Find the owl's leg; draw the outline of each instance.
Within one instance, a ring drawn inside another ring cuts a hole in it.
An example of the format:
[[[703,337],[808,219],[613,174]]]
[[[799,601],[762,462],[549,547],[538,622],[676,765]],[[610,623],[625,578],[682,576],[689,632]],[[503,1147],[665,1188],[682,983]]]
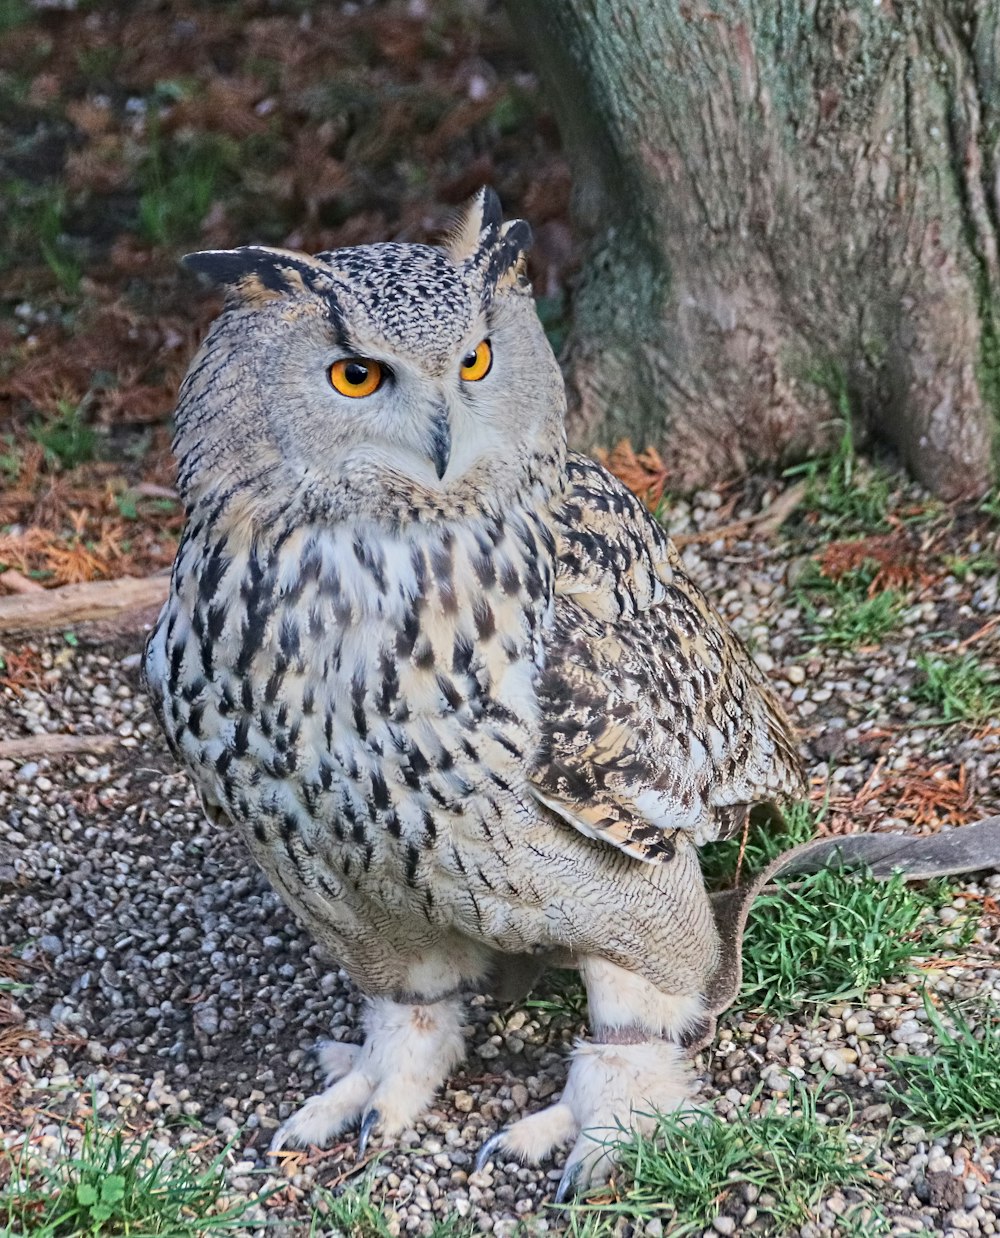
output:
[[[499,1155],[536,1164],[560,1146],[573,1142],[555,1200],[560,1203],[575,1189],[607,1180],[615,1160],[615,1143],[629,1130],[650,1131],[655,1124],[651,1114],[684,1108],[691,1091],[691,1069],[681,1039],[687,1030],[697,1025],[705,1007],[701,993],[663,993],[639,976],[600,958],[587,958],[579,965],[587,987],[592,1040],[576,1044],[563,1093],[558,1103],[518,1121],[489,1140],[480,1151],[477,1168]]]
[[[311,1098],[277,1130],[269,1150],[274,1153],[287,1146],[324,1145],[360,1119],[359,1152],[361,1156],[374,1127],[381,1126],[384,1136],[396,1135],[413,1124],[428,1107],[435,1093],[465,1054],[460,1001],[448,998],[427,1004],[405,1004],[378,997],[371,1001],[365,1020],[367,1036],[361,1047],[327,1044],[320,1052],[320,1062],[328,1070],[326,1090]]]

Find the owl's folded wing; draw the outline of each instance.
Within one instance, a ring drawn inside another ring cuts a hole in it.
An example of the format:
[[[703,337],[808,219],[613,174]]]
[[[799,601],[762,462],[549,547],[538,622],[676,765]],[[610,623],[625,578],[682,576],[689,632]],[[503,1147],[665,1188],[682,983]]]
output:
[[[539,799],[582,832],[609,842],[635,858],[654,861],[672,853],[674,831],[686,831],[699,844],[739,831],[748,806],[802,793],[804,779],[789,723],[766,681],[739,641],[683,572],[675,549],[641,503],[608,473],[591,461],[574,455],[569,462],[570,491],[557,516],[558,573],[555,621],[547,644],[545,668],[539,686],[542,738],[531,778]]]

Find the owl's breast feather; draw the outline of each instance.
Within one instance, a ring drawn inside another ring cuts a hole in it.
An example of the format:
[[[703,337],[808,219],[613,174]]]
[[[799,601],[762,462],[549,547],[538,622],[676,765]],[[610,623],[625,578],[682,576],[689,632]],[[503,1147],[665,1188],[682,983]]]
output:
[[[294,528],[231,550],[226,538],[187,537],[179,552],[172,592],[146,650],[145,669],[166,732],[208,803],[216,803],[241,827],[265,868],[268,854],[302,869],[320,857],[339,871],[415,885],[427,860],[522,815],[538,812],[527,786],[527,772],[538,737],[537,676],[552,605],[553,562],[530,518],[513,516],[463,524],[416,526],[389,537],[375,525]]]

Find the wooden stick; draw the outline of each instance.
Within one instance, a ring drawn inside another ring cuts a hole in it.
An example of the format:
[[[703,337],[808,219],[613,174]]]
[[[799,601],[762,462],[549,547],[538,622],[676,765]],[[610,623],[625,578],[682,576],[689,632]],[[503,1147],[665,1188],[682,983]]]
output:
[[[22,594],[44,592],[44,586],[13,568],[8,568],[0,576],[0,583],[9,593]]]
[[[117,735],[101,734],[94,735],[58,733],[40,733],[35,735],[9,740],[0,740],[0,759],[21,760],[28,758],[45,758],[81,754],[103,755],[113,751],[121,745],[121,739]]]
[[[989,633],[1000,624],[1000,616],[994,616],[970,636],[961,641],[958,646],[959,650],[964,651],[971,645]]]
[[[801,503],[807,492],[809,484],[800,481],[781,494],[764,510],[748,518],[717,527],[704,529],[696,533],[674,535],[671,539],[677,547],[728,538],[752,531],[757,536],[771,536]]]
[[[0,633],[58,629],[71,627],[79,623],[113,618],[125,611],[145,609],[160,605],[166,600],[170,576],[162,574],[141,578],[123,577],[117,580],[89,582],[0,598]]]
[[[129,488],[131,493],[141,497],[161,498],[175,501],[179,500],[178,492],[172,488],[149,482],[143,482]]]

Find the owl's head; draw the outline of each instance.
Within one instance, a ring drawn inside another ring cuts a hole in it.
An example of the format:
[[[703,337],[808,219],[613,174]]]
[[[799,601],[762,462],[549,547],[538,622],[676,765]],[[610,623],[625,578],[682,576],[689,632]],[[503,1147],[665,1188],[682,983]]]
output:
[[[179,485],[189,503],[209,494],[252,491],[262,516],[293,504],[320,511],[387,516],[509,503],[514,496],[558,473],[562,449],[565,400],[562,378],[535,311],[523,267],[531,231],[523,221],[502,222],[497,195],[486,188],[478,194],[443,247],[388,242],[310,255],[258,246],[190,254],[184,264],[226,288],[226,304],[185,378],[178,407],[175,447],[180,463]]]

